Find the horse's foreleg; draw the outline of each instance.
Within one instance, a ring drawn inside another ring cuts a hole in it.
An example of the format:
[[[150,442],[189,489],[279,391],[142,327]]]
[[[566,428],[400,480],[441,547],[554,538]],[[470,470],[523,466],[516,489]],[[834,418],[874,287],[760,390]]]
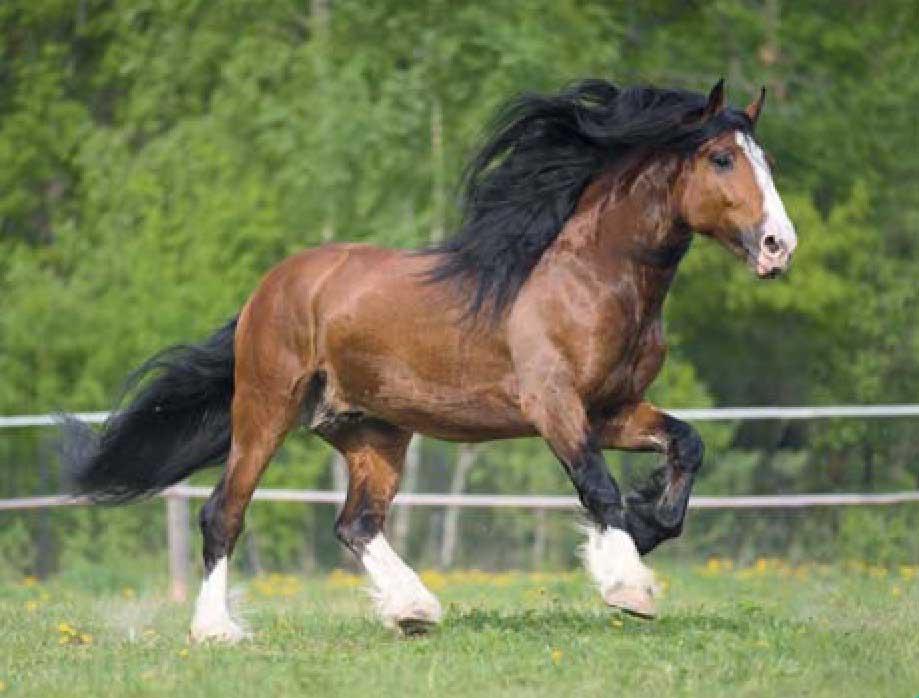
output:
[[[604,448],[655,451],[667,455],[667,464],[655,470],[649,479],[626,496],[626,524],[642,555],[649,552],[663,541],[680,535],[695,474],[702,465],[704,448],[702,440],[694,427],[659,410],[648,402],[642,402],[621,411],[611,420],[604,425],[600,435],[600,445]]]
[[[385,623],[409,634],[420,632],[441,619],[442,613],[439,601],[423,584],[416,573],[403,562],[390,546],[383,533],[386,513],[397,490],[411,434],[396,428],[382,425],[361,425],[327,436],[328,440],[345,456],[349,470],[349,482],[346,502],[336,524],[336,536],[361,559],[371,581],[371,593],[378,611]]]
[[[279,399],[275,405],[261,396],[249,395],[243,390],[234,395],[232,445],[224,475],[201,511],[200,522],[204,543],[205,576],[197,601],[191,627],[191,638],[196,641],[213,640],[234,642],[244,638],[247,634],[230,616],[227,600],[227,581],[229,560],[243,525],[244,514],[253,492],[270,459],[287,432],[296,416],[296,401]]]
[[[627,519],[620,492],[605,463],[597,439],[590,426],[583,405],[573,391],[560,390],[557,386],[546,394],[535,394],[524,401],[524,407],[533,423],[559,459],[574,485],[591,521],[584,553],[586,568],[598,585],[604,600],[607,604],[641,616],[652,616],[656,613],[653,600],[654,574],[642,563],[635,543],[627,528]]]

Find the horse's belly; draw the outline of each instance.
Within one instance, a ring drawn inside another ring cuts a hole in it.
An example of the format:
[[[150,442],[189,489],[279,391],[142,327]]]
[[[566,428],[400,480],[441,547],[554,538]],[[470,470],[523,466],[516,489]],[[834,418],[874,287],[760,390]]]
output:
[[[505,410],[491,409],[486,405],[476,405],[469,403],[462,409],[453,410],[446,406],[432,403],[424,404],[417,403],[412,405],[379,405],[369,415],[397,425],[409,431],[448,441],[475,442],[535,435],[534,429],[516,412],[512,413]]]
[[[376,356],[358,355],[352,350],[344,350],[335,360],[335,396],[340,403],[365,414],[422,434],[449,440],[473,441],[520,436],[532,433],[532,429],[520,412],[516,391],[516,379],[512,374],[477,376],[450,361],[448,356],[442,356],[443,370],[433,375],[414,366],[397,353],[388,353]]]
[[[520,411],[517,378],[506,355],[494,346],[485,346],[459,334],[451,327],[437,327],[431,322],[400,323],[394,320],[384,326],[353,328],[330,345],[326,360],[330,377],[328,388],[333,402],[414,432],[449,440],[474,441],[521,436],[533,433]]]

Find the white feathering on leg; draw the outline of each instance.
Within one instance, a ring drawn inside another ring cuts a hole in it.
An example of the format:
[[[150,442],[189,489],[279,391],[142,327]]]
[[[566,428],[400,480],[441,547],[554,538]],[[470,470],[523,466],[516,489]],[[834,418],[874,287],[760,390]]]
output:
[[[213,640],[233,643],[246,638],[248,634],[245,630],[232,620],[229,613],[227,587],[228,561],[224,556],[217,561],[210,573],[206,575],[199,593],[191,626],[191,638],[198,642]]]
[[[601,531],[599,526],[585,526],[584,531],[588,537],[580,550],[586,569],[597,584],[601,593],[605,597],[608,593],[621,588],[633,588],[653,595],[656,590],[654,572],[644,564],[630,535],[624,530],[608,527]]]
[[[417,574],[406,565],[392,549],[382,534],[377,534],[363,549],[361,560],[370,578],[371,584],[370,592],[378,612],[388,626],[396,626],[400,621],[413,620],[431,623],[439,622],[443,614],[438,600],[423,584]]]

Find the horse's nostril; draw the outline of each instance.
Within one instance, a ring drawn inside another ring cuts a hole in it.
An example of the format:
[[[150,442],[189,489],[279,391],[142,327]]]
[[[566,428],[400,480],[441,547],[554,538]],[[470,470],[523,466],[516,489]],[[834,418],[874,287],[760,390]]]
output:
[[[778,255],[782,250],[782,246],[776,239],[774,235],[767,235],[763,238],[762,245],[763,249],[769,254],[773,256]]]

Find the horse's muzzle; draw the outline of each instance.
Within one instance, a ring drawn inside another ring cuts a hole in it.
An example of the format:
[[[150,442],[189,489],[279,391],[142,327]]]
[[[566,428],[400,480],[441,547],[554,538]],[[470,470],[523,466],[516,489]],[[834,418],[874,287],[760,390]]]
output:
[[[797,244],[796,236],[793,229],[774,232],[766,230],[759,232],[755,256],[751,254],[751,263],[757,276],[762,279],[774,278],[786,271],[790,263],[792,254]]]

